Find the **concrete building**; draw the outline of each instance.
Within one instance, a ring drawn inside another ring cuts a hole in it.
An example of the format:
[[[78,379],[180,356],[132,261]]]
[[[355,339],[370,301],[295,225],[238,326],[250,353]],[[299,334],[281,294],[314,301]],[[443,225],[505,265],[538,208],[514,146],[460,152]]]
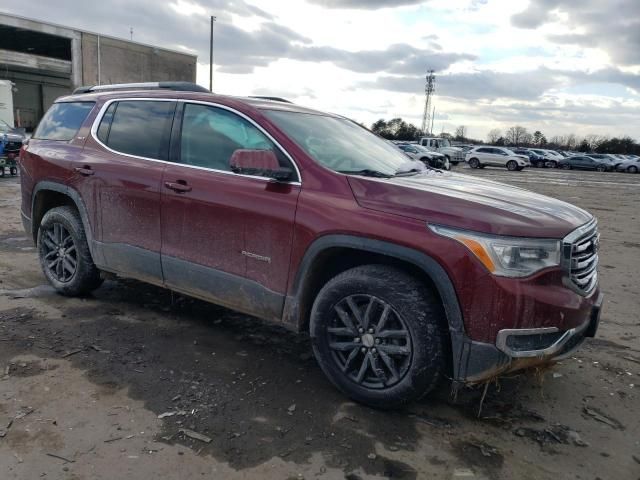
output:
[[[13,103],[16,125],[30,129],[34,127],[57,96],[67,94],[80,85],[156,81],[184,81],[195,82],[197,57],[189,54],[47,23],[7,14],[0,13],[0,79],[9,80],[15,84]]]

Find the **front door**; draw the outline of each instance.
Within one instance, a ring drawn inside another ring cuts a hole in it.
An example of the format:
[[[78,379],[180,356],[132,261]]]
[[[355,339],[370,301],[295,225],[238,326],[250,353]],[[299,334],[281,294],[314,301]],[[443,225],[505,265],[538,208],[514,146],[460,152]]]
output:
[[[230,170],[229,161],[234,151],[240,149],[272,149],[283,165],[292,168],[291,162],[267,135],[247,119],[224,107],[186,102],[177,109],[181,126],[172,140],[172,159],[175,163],[168,165],[163,175],[162,202],[162,267],[167,287],[264,318],[280,320],[285,296],[292,241],[294,219],[300,186],[298,177],[287,183],[277,183],[267,178],[236,174]]]
[[[83,157],[76,167],[77,174],[85,177],[92,187],[91,192],[96,209],[98,230],[94,244],[100,266],[109,270],[152,283],[162,284],[162,275],[160,261],[160,190],[163,171],[168,158],[169,140],[176,102],[161,100],[118,100],[107,105],[94,133],[86,142]]]

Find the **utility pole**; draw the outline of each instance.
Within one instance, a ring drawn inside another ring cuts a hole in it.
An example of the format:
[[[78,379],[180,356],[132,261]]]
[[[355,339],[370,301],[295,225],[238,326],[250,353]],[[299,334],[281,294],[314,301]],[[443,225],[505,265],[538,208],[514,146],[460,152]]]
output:
[[[429,70],[426,77],[425,90],[425,104],[421,129],[423,134],[426,135],[428,132],[431,123],[430,119],[431,109],[431,99],[433,94],[435,90],[435,77],[434,70]]]
[[[431,120],[430,136],[434,135],[433,134],[434,123],[435,117],[435,105],[433,108],[433,112]]]
[[[211,92],[213,88],[213,33],[214,23],[216,20],[216,16],[210,16],[210,23],[210,59],[209,80],[209,88]]]

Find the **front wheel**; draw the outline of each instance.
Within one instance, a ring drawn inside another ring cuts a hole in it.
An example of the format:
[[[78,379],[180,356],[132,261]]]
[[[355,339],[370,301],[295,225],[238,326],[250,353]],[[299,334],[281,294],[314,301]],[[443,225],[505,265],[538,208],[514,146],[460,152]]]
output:
[[[474,168],[475,169],[480,167],[480,163],[478,159],[477,158],[473,158],[468,161],[470,168]]]
[[[512,160],[508,162],[507,161],[506,168],[510,171],[514,171],[518,169],[518,165],[516,161]]]
[[[638,173],[638,167],[634,166],[631,166],[627,168],[628,173]]]
[[[599,166],[597,166],[596,169],[598,172],[604,172],[606,171],[606,167],[601,165]]]
[[[333,278],[321,289],[312,307],[310,329],[314,354],[322,370],[332,383],[346,395],[358,402],[377,408],[395,408],[416,400],[432,390],[443,376],[447,365],[445,336],[443,326],[446,321],[442,305],[428,287],[404,271],[384,265],[366,265],[351,269]]]
[[[75,296],[89,293],[99,287],[103,281],[99,270],[93,262],[82,223],[78,213],[74,208],[67,206],[52,208],[44,215],[38,231],[37,246],[42,270],[50,284],[60,293],[67,296]]]

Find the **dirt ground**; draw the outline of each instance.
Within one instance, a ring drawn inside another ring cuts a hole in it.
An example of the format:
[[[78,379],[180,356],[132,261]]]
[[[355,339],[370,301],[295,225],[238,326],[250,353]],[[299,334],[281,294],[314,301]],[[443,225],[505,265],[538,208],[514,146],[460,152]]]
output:
[[[23,233],[19,215],[19,181],[0,178],[0,479],[190,479],[194,478],[273,479],[449,478],[462,479],[640,479],[640,304],[636,290],[640,277],[640,175],[580,173],[531,169],[523,172],[488,169],[470,172],[574,202],[598,215],[602,237],[601,284],[606,297],[599,337],[586,342],[574,356],[544,372],[506,377],[490,387],[480,411],[481,389],[466,389],[453,398],[447,384],[427,399],[400,412],[380,412],[349,402],[326,381],[311,356],[307,339],[230,311],[129,280],[110,280],[89,299],[67,299],[52,293],[39,269],[34,248]]]

